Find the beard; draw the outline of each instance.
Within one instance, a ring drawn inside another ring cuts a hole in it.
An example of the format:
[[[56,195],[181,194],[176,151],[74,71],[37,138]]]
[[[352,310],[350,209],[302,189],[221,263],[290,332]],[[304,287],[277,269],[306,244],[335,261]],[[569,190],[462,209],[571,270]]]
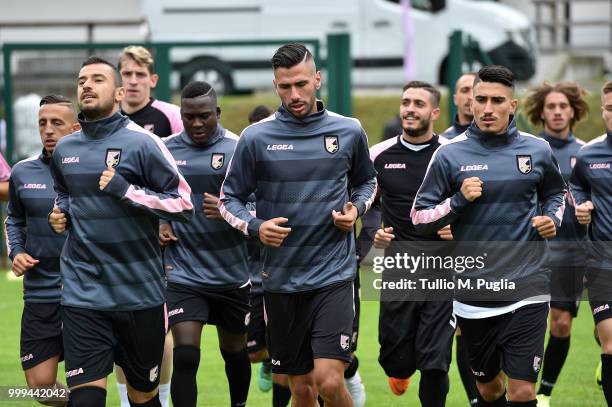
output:
[[[415,128],[408,128],[404,127],[403,130],[406,134],[407,136],[412,137],[418,137],[423,135],[426,134],[429,128],[430,123],[430,119],[428,118],[426,119],[422,119],[419,121],[419,125]]]
[[[114,108],[115,104],[114,99],[106,103],[101,103],[101,102],[94,106],[82,106],[79,102],[79,107],[81,112],[85,118],[89,121],[93,121],[101,119],[110,116]]]

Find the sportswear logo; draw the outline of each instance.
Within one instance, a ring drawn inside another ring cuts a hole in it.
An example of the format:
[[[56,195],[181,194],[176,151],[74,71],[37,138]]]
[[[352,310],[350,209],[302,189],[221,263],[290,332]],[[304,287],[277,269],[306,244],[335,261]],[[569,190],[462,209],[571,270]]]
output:
[[[345,334],[341,334],[340,337],[340,345],[341,349],[345,351],[349,350],[350,346],[350,336]]]
[[[25,189],[47,189],[46,184],[39,184],[31,183],[27,183],[23,185],[24,190]]]
[[[31,360],[34,358],[33,354],[29,353],[31,354],[29,354],[25,356],[21,357],[21,361],[24,362]]]
[[[84,373],[84,372],[83,368],[77,368],[79,369],[74,369],[66,372],[66,378],[67,378],[79,375]]]
[[[187,161],[185,160],[176,160],[176,165],[179,166],[185,166],[187,165]]]
[[[250,318],[251,314],[249,311],[245,316],[245,323],[244,321],[245,326],[248,326],[250,322]]]
[[[275,366],[280,366],[281,364],[281,362],[280,361],[273,358],[271,360],[271,364]]]
[[[184,313],[184,312],[183,308],[177,308],[179,309],[174,309],[170,311],[169,310],[168,317],[171,317],[180,314]]]
[[[79,157],[77,156],[73,156],[71,157],[64,157],[62,160],[62,164],[68,164],[75,163],[79,163]]]
[[[108,148],[106,152],[106,156],[105,163],[107,167],[111,167],[115,168],[119,164],[121,156],[121,149]]]
[[[488,170],[488,165],[486,164],[477,164],[473,165],[463,165],[460,167],[460,171],[462,172],[469,171],[481,171]]]
[[[480,371],[477,372],[477,371],[472,370],[473,375],[479,377],[483,377],[485,376],[484,372]]]
[[[517,167],[520,172],[524,174],[529,174],[532,170],[532,160],[531,155],[517,155],[516,157],[517,163]]]
[[[589,169],[609,169],[611,168],[610,163],[592,163],[589,165]]]
[[[149,378],[150,382],[155,382],[158,376],[159,370],[159,365],[157,365],[151,369],[150,370]]]
[[[267,150],[271,151],[286,150],[293,150],[294,148],[292,144],[268,144],[267,146]]]
[[[540,369],[542,360],[541,356],[536,355],[533,360],[533,364],[532,366],[535,373],[538,373]]]
[[[226,154],[220,153],[213,153],[211,157],[211,167],[216,170],[217,170],[223,167],[224,161],[224,155]]]
[[[406,164],[404,163],[388,163],[383,167],[386,169],[404,169],[406,168]]]
[[[324,136],[324,143],[325,149],[328,153],[333,154],[335,154],[339,149],[339,145],[338,136],[334,135],[326,135],[328,136]]]
[[[252,340],[247,342],[247,347],[253,347],[257,345],[257,341],[256,340]]]
[[[574,168],[574,167],[576,163],[576,156],[570,156],[570,168]]]
[[[605,304],[600,306],[599,306],[593,309],[593,315],[595,315],[600,312],[607,310],[609,310],[609,304]]]

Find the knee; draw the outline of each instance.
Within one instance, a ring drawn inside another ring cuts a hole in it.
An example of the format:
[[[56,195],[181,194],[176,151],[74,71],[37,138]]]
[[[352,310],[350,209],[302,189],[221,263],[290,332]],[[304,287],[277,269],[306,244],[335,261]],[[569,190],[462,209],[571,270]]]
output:
[[[268,359],[269,357],[268,353],[266,349],[261,349],[261,350],[250,353],[249,354],[249,359],[251,363],[256,363],[261,362]]]
[[[174,348],[173,355],[173,364],[175,370],[182,370],[197,371],[199,365],[200,357],[200,349],[194,346],[188,345],[184,346],[178,346]]]
[[[345,386],[344,379],[343,375],[333,374],[327,374],[317,382],[318,391],[325,400],[334,399],[337,395],[341,393],[342,388]]]
[[[612,355],[612,340],[605,340],[607,341],[602,341],[601,344],[602,353],[608,355]]]
[[[48,376],[42,376],[32,377],[26,378],[28,388],[33,389],[43,387],[54,387],[57,382],[57,377],[50,375]]]
[[[552,335],[559,338],[565,338],[570,336],[571,330],[571,317],[568,318],[564,315],[560,317],[554,318],[551,322],[551,326],[550,330]],[[569,312],[568,315],[569,317]]]
[[[309,400],[316,400],[317,394],[315,387],[311,384],[301,383],[293,383],[290,381],[291,396],[296,400],[304,401]]]
[[[149,392],[143,392],[132,389],[128,387],[128,397],[131,402],[132,403],[142,407],[157,406],[156,401],[158,398],[158,387]]]
[[[498,400],[504,393],[505,388],[503,379],[495,378],[495,379],[487,383],[476,382],[478,391],[483,399],[488,402],[492,402]]]
[[[526,382],[522,382],[519,384],[510,384],[508,387],[508,400],[515,402],[524,402],[534,400],[536,397],[535,391],[535,387],[532,383]]]

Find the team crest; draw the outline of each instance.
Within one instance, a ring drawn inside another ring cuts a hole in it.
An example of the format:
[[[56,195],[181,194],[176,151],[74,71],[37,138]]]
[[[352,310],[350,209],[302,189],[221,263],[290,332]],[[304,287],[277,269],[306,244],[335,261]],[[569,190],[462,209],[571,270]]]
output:
[[[106,158],[105,163],[107,167],[111,167],[115,168],[119,164],[121,156],[121,149],[116,149],[109,148],[106,152]]]
[[[576,163],[576,156],[570,156],[570,168],[574,168],[574,167]]]
[[[151,369],[150,368],[150,373],[149,378],[150,382],[155,382],[158,376],[159,372],[159,365],[156,365],[156,366]]]
[[[535,357],[534,355],[533,363],[532,367],[535,373],[538,373],[541,367],[541,363],[542,359],[540,356],[536,355]]]
[[[532,170],[532,160],[531,155],[517,155],[516,157],[518,170],[522,173],[525,174],[529,174]]]
[[[350,347],[350,336],[345,334],[341,334],[340,337],[340,348],[344,351],[348,351]]]
[[[223,167],[224,163],[224,154],[222,153],[213,153],[211,157],[211,167],[216,170],[217,170]]]
[[[331,154],[335,154],[339,149],[339,145],[338,136],[334,135],[329,135],[324,137],[325,150],[329,153]]]

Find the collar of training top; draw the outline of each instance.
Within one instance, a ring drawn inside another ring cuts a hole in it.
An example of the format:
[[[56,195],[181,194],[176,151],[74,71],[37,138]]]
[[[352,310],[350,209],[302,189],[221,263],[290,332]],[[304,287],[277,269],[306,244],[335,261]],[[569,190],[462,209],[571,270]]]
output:
[[[454,123],[453,121],[453,126],[457,134],[461,134],[467,130],[471,123],[470,123],[463,125],[459,123],[459,121],[458,114],[455,114]]]
[[[184,128],[179,137],[180,137],[182,141],[191,146],[201,148],[206,148],[211,146],[224,138],[226,130],[219,124],[218,124],[215,131],[213,135],[209,137],[205,144],[198,144],[194,143],[190,136],[189,136]]]
[[[520,133],[517,129],[515,119],[513,114],[511,114],[509,120],[509,124],[505,132],[493,135],[484,133],[477,127],[475,120],[470,124],[466,132],[467,136],[474,138],[480,142],[484,146],[488,148],[502,147],[511,144],[519,137]]]
[[[118,112],[117,112],[106,118],[94,121],[87,121],[81,112],[78,116],[78,120],[81,126],[81,132],[86,138],[99,140],[112,135],[120,128],[126,126],[130,119]]]
[[[39,156],[39,160],[43,162],[45,165],[49,165],[51,161],[52,157],[53,156],[47,155],[47,154],[45,149],[43,148],[41,153]]]
[[[556,148],[561,148],[575,141],[576,138],[575,138],[574,134],[570,132],[568,136],[565,140],[555,137],[547,133],[543,130],[539,133],[539,137],[540,137],[544,139],[552,146]]]
[[[276,114],[277,119],[287,123],[291,123],[301,125],[306,125],[314,123],[320,120],[325,117],[327,113],[324,106],[323,102],[317,99],[316,103],[317,111],[314,113],[307,116],[300,118],[298,118],[291,114],[282,104],[279,108]]]

